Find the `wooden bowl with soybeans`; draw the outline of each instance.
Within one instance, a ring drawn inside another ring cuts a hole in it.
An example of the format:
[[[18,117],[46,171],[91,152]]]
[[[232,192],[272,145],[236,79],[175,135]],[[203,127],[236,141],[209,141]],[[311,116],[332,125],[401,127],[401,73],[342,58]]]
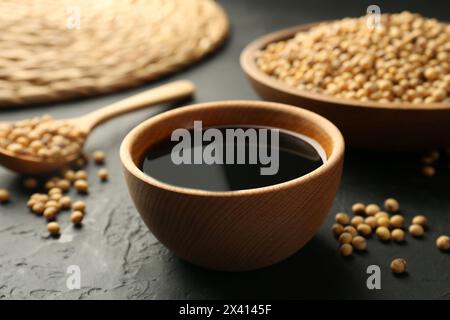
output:
[[[449,129],[450,125],[450,28],[449,24],[408,12],[395,14],[382,14],[379,26],[367,26],[367,17],[353,18],[303,25],[275,32],[264,36],[249,44],[241,54],[241,65],[256,92],[266,100],[286,103],[303,107],[325,116],[339,127],[349,145],[357,147],[398,151],[426,149],[433,147],[446,147],[450,145]]]

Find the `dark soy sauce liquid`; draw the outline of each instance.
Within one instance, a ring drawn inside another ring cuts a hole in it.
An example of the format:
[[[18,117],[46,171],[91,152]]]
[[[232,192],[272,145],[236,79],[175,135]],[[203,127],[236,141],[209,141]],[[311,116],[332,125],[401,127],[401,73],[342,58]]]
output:
[[[245,140],[246,159],[245,164],[223,164],[197,164],[174,164],[171,158],[172,148],[180,142],[171,140],[170,138],[150,148],[143,159],[142,166],[143,172],[159,181],[176,186],[211,191],[229,191],[255,188],[273,185],[291,180],[304,175],[314,170],[323,164],[325,159],[325,153],[320,145],[310,138],[284,130],[279,130],[279,147],[278,172],[273,175],[261,175],[260,168],[271,166],[261,164],[258,157],[257,164],[248,164],[249,140]],[[249,128],[260,129],[262,127],[226,126],[228,127],[214,127],[221,131],[225,145],[225,130],[240,128],[244,130]],[[193,160],[194,148],[193,129],[191,132],[191,157]],[[269,158],[271,151],[270,147],[271,143],[270,134],[268,134],[267,145]],[[202,148],[216,142],[202,141]],[[236,160],[236,145],[234,155]],[[224,163],[226,158],[224,150]],[[208,129],[204,128],[202,132]]]

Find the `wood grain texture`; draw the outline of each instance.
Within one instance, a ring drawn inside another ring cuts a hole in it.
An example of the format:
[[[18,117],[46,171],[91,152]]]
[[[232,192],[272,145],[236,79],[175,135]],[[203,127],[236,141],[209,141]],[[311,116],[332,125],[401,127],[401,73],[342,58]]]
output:
[[[344,149],[344,141],[338,129],[326,119],[306,110],[276,103],[243,101],[230,101],[200,104],[169,111],[146,121],[131,131],[123,141],[120,153],[129,192],[143,220],[155,236],[166,246],[182,258],[198,265],[220,270],[235,271],[249,270],[268,266],[286,258],[301,248],[318,230],[330,208],[338,188],[342,169]],[[277,127],[308,135],[318,141],[325,150],[327,157],[326,163],[309,174],[280,184],[256,189],[222,192],[214,192],[178,187],[163,183],[143,173],[140,168],[143,157],[149,148],[171,135],[172,131],[178,128],[191,128],[194,120],[202,120],[204,127],[222,125],[255,125]]]
[[[299,26],[275,32],[264,36],[256,40],[247,46],[241,54],[241,66],[256,92],[265,100],[290,104],[302,107],[323,115],[337,125],[344,135],[347,143],[352,146],[366,148],[392,150],[414,150],[435,147],[446,147],[450,145],[450,103],[436,103],[416,106],[411,104],[394,104],[375,102],[365,102],[338,98],[300,90],[290,87],[267,75],[258,68],[255,62],[255,52],[265,47],[270,43],[291,38],[298,32],[307,30],[317,23]]]

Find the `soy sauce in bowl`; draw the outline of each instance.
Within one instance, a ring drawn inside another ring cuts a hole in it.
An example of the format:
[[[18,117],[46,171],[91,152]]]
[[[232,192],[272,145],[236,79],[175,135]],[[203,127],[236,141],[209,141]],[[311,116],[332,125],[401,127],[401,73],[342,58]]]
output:
[[[250,189],[274,185],[300,177],[309,173],[321,166],[326,160],[325,152],[318,142],[307,136],[285,130],[265,127],[240,125],[238,126],[224,126],[209,128],[195,128],[190,130],[184,129],[153,146],[146,152],[141,167],[146,174],[162,182],[180,187],[211,191],[230,191]]]

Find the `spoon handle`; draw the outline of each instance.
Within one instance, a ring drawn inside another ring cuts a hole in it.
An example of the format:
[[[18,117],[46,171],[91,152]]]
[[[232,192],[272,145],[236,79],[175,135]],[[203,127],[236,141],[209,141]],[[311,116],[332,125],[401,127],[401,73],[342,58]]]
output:
[[[100,109],[87,114],[78,119],[80,124],[85,127],[88,132],[100,124],[110,119],[124,114],[142,109],[150,106],[164,103],[190,97],[195,93],[195,86],[192,82],[185,80],[180,80],[151,89],[127,98]]]

